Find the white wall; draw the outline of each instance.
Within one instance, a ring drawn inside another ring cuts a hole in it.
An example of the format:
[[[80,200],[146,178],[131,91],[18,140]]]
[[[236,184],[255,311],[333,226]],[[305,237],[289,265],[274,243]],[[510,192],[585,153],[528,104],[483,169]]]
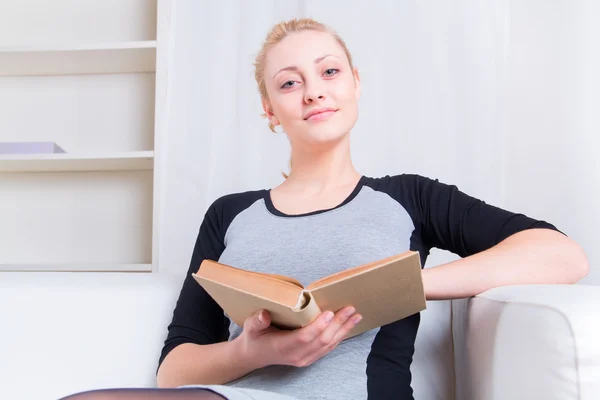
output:
[[[591,261],[592,269],[582,283],[600,285],[600,252],[599,241],[600,212],[597,207],[600,202],[600,165],[598,161],[600,122],[598,111],[600,102],[600,27],[597,22],[600,15],[600,3],[592,0],[558,1],[529,0],[512,2],[510,17],[510,43],[507,54],[507,64],[504,88],[505,120],[503,157],[505,190],[503,200],[506,207],[549,220],[584,247]]]

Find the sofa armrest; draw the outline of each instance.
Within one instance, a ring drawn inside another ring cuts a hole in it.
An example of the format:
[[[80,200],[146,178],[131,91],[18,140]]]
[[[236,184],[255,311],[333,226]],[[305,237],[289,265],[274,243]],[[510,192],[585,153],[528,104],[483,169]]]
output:
[[[600,399],[600,287],[580,285],[519,285],[496,288],[472,298],[453,301],[452,311],[455,367],[456,373],[456,400],[465,400],[574,399],[581,400]]]
[[[160,274],[93,272],[58,273],[46,272],[7,272],[0,274],[0,379],[0,399],[31,399],[48,400],[60,398],[81,391],[117,387],[151,387],[156,385],[156,367],[180,286],[177,280]]]

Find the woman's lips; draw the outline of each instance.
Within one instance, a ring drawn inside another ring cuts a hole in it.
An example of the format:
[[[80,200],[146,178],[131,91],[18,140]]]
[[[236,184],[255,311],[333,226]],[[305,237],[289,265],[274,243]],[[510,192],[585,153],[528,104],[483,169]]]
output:
[[[332,110],[328,111],[326,111],[316,114],[312,115],[311,117],[307,118],[307,121],[318,121],[325,120],[331,117],[336,111]]]

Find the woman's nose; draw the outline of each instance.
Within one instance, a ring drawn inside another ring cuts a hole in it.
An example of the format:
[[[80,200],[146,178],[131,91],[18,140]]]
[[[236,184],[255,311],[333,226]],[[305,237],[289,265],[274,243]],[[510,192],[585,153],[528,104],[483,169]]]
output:
[[[315,99],[324,100],[325,98],[325,96],[324,95],[320,95],[314,96],[307,95],[306,97],[305,95],[305,102],[308,103],[312,103]]]
[[[312,103],[313,102],[318,99],[319,100],[324,100],[325,98],[325,93],[322,87],[314,84],[310,86],[305,86],[305,90],[304,101],[308,104]]]

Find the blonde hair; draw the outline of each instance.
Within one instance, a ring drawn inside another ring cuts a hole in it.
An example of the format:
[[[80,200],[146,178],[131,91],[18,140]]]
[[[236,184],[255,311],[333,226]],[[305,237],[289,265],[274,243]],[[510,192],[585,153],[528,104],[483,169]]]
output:
[[[293,33],[297,33],[305,31],[314,31],[328,33],[332,35],[345,52],[352,72],[354,69],[351,54],[342,38],[331,28],[321,23],[310,18],[303,18],[299,19],[293,19],[276,24],[268,33],[262,46],[256,57],[254,64],[255,70],[255,79],[262,99],[268,100],[268,94],[264,77],[264,72],[266,61],[267,52],[289,35]],[[275,133],[275,128],[270,120],[268,124],[270,130]],[[263,113],[260,117],[267,118],[267,114]],[[289,176],[282,172],[285,179]],[[290,158],[290,171],[292,162]]]

